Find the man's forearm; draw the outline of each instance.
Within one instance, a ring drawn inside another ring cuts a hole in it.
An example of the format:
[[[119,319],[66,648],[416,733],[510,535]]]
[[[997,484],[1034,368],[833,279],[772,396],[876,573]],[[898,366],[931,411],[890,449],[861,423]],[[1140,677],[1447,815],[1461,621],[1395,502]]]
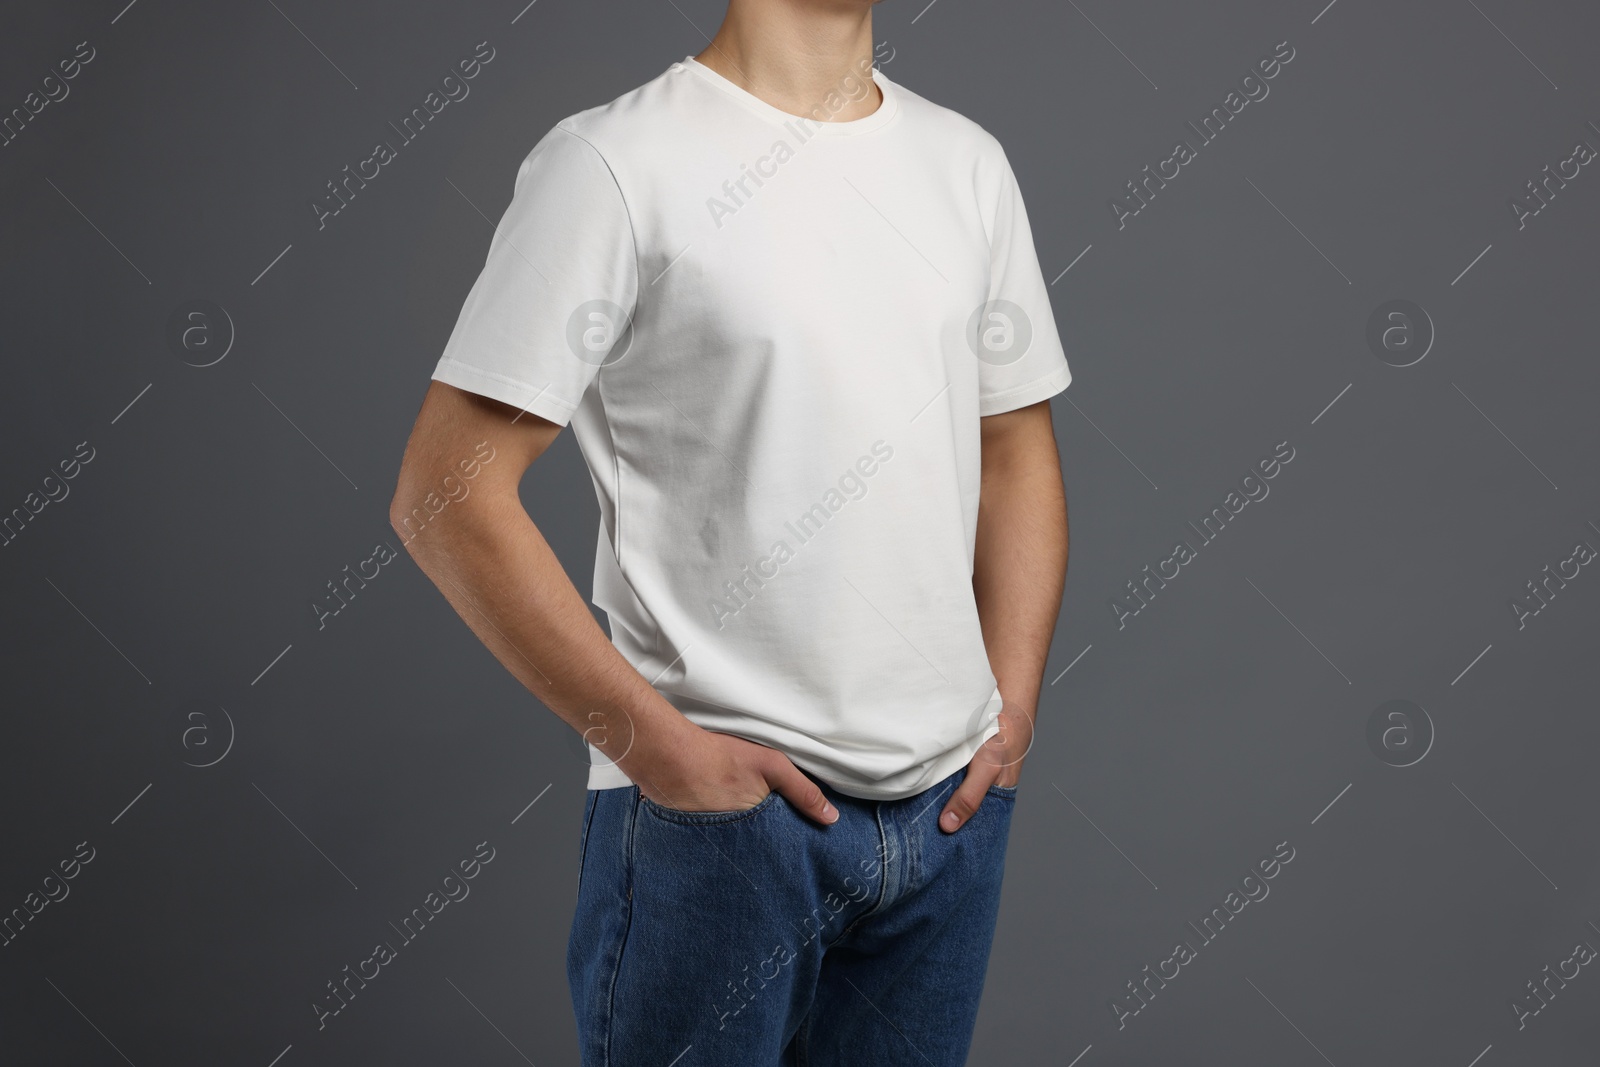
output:
[[[1034,716],[1061,600],[1068,557],[1068,526],[1064,488],[1047,403],[984,419],[980,502],[975,552],[973,585],[988,658],[1007,707]]]
[[[596,622],[548,544],[516,498],[474,493],[454,509],[447,522],[431,526],[406,543],[409,553],[493,655],[539,699],[626,771],[630,754],[636,756],[671,736],[679,729],[692,727],[618,652]]]

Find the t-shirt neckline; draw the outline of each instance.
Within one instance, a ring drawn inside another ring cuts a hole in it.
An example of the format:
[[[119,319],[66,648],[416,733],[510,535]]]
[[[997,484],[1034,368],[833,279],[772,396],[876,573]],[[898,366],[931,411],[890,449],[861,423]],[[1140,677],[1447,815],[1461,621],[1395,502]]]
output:
[[[891,121],[898,112],[898,95],[893,85],[876,67],[872,67],[872,78],[883,96],[878,108],[870,114],[857,119],[844,121],[826,121],[787,112],[761,99],[689,55],[678,66],[693,72],[747,108],[780,125],[809,121],[808,131],[831,136],[847,136],[880,128]]]

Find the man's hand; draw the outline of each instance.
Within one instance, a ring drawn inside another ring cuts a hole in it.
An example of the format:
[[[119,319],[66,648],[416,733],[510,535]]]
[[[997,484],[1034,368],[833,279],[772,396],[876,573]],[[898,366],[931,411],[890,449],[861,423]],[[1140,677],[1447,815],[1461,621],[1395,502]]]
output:
[[[780,751],[731,735],[714,732],[686,723],[689,729],[678,732],[671,744],[643,746],[624,761],[623,771],[638,784],[645,797],[658,805],[686,812],[747,810],[757,805],[772,791],[780,794],[801,813],[825,826],[838,820],[838,812],[815,783]]]
[[[1021,764],[1032,744],[1034,733],[1033,717],[1006,704],[999,715],[999,732],[986,741],[969,763],[965,777],[946,804],[939,820],[939,827],[946,832],[955,832],[976,813],[990,785],[1014,787],[1020,778]]]

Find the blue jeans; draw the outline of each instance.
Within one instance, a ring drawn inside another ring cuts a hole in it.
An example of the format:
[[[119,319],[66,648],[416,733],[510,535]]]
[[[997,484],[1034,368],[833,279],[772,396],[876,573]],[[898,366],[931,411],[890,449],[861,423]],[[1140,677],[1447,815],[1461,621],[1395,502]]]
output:
[[[943,804],[965,775],[964,768],[919,795],[896,801],[866,801],[821,786],[841,817],[829,828],[811,822],[775,792],[743,812],[681,812],[654,804],[633,787],[589,791],[580,843],[580,881],[566,961],[584,1067],[823,1067],[963,1064],[969,1047],[997,916],[1007,838],[1016,789],[992,787],[972,819],[953,835],[936,827]]]

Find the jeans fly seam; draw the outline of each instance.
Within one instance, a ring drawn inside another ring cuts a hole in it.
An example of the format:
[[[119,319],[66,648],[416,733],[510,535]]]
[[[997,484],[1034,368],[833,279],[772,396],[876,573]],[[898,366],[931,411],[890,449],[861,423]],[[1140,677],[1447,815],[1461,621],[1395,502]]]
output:
[[[830,947],[843,943],[856,927],[879,910],[885,903],[887,896],[888,876],[887,843],[882,820],[882,803],[874,805],[874,818],[880,835],[879,854],[883,858],[880,868],[880,887],[878,899],[837,935],[826,947]]]

